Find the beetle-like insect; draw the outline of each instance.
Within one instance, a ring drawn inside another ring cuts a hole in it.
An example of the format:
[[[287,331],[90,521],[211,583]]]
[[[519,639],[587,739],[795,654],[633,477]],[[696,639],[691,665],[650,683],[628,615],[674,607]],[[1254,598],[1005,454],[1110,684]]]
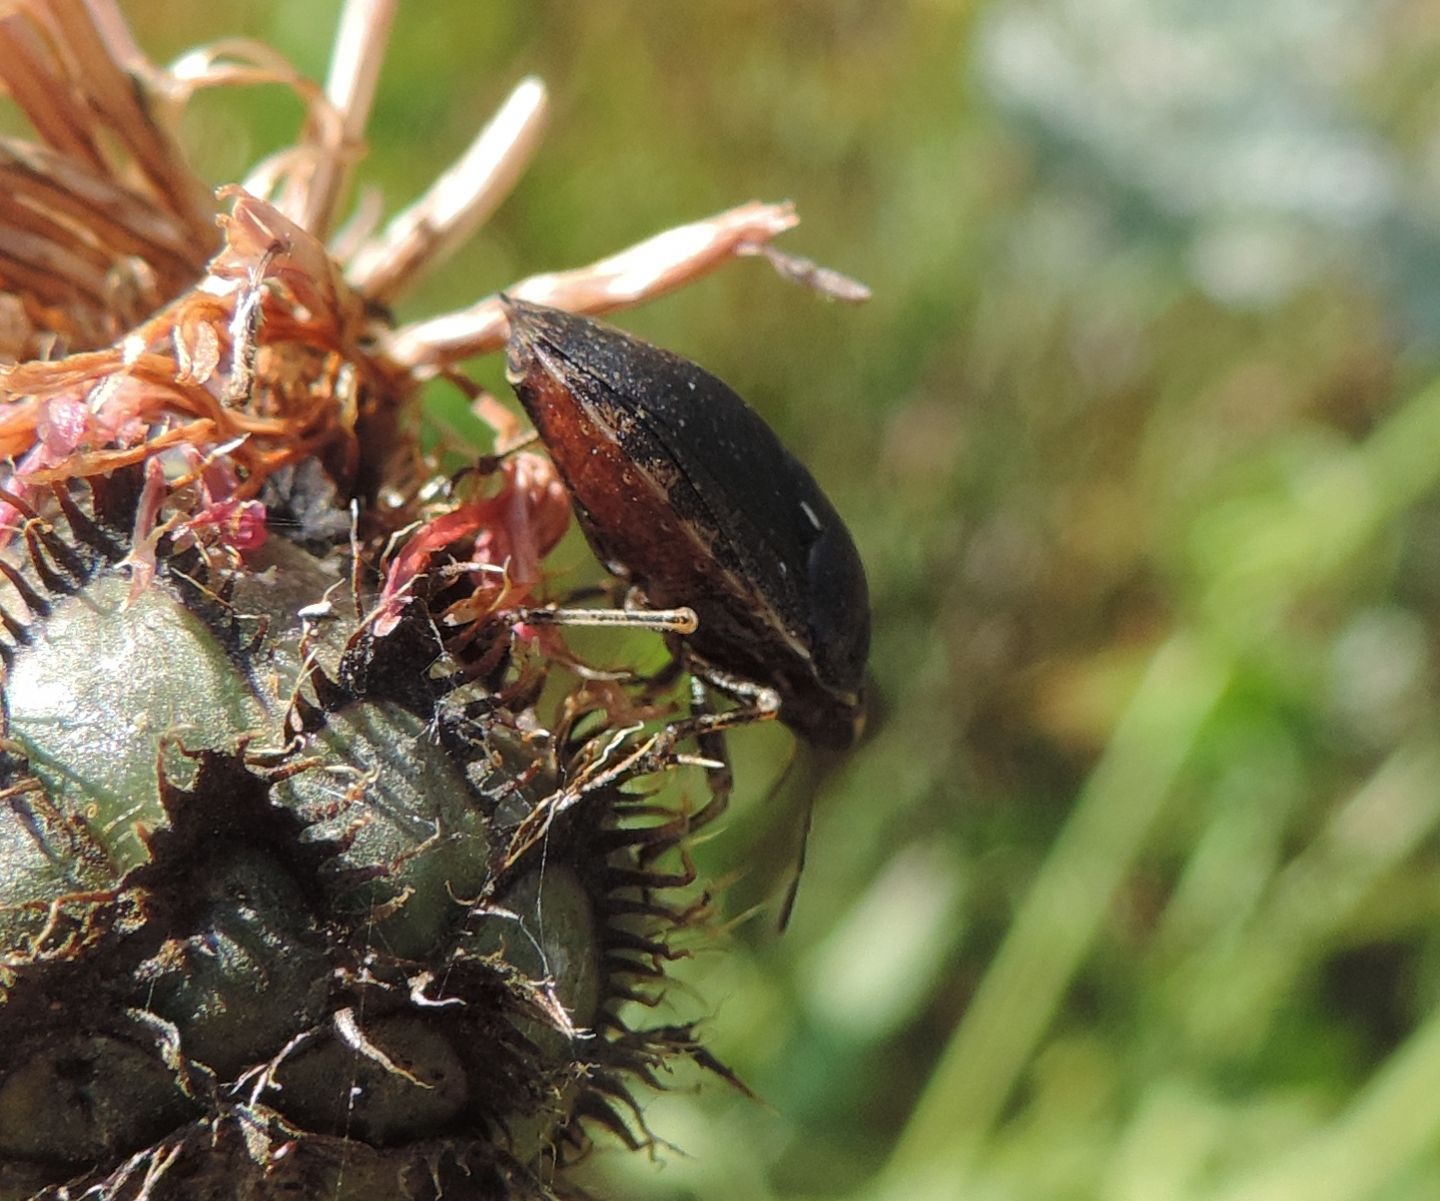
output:
[[[728,386],[693,363],[597,321],[504,297],[508,318],[507,375],[570,492],[581,527],[609,571],[637,585],[654,606],[693,608],[699,628],[680,643],[682,657],[695,675],[726,692],[744,694],[737,682],[770,689],[779,697],[779,719],[813,744],[842,749],[856,741],[864,720],[863,686],[870,634],[868,591],[861,559],[843,521],[807,469],[786,450],[770,427]]]

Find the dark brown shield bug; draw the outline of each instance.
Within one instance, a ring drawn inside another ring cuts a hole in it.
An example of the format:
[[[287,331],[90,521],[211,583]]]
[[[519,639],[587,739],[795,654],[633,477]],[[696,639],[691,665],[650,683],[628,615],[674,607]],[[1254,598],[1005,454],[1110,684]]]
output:
[[[868,594],[863,566],[849,531],[808,470],[784,447],[769,426],[727,385],[689,361],[594,320],[508,298],[507,375],[570,492],[577,516],[593,548],[611,572],[639,586],[650,605],[690,607],[699,618],[698,630],[683,639],[682,654],[695,675],[733,694],[737,680],[770,689],[779,697],[779,718],[813,744],[842,749],[856,741],[864,717],[863,687],[870,634]]]

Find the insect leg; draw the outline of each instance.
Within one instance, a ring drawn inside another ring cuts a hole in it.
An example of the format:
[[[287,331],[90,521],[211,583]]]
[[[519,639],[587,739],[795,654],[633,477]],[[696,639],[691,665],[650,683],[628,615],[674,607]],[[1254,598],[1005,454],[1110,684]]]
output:
[[[732,710],[713,711],[706,700],[702,710],[681,721],[672,722],[614,761],[608,753],[544,800],[514,830],[504,860],[504,870],[508,870],[541,841],[554,819],[594,791],[677,766],[686,761],[675,749],[678,743],[690,737],[699,741],[720,736],[725,730],[775,718],[779,714],[780,696],[771,688],[706,670],[701,684],[749,702]],[[730,793],[726,782],[720,808],[712,813],[718,798],[713,798],[692,822],[692,829],[709,822],[722,811]],[[728,782],[729,769],[722,757],[720,769]],[[615,749],[619,750],[622,740],[616,739]]]
[[[691,819],[690,827],[692,834],[723,815],[728,808],[734,785],[734,777],[724,733],[719,730],[707,729],[697,733],[696,742],[702,756],[708,762],[705,772],[710,799]],[[692,720],[698,721],[713,718],[715,712],[710,688],[700,676],[692,675],[690,682]]]
[[[695,611],[689,607],[643,610],[621,609],[561,608],[545,607],[517,609],[512,612],[514,621],[537,625],[591,626],[614,626],[643,629],[683,635],[692,633],[699,627]]]

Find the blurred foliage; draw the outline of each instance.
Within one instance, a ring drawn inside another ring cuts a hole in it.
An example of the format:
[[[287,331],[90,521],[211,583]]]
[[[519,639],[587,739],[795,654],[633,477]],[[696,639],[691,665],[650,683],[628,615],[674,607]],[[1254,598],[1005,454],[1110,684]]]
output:
[[[525,272],[582,263],[651,232],[754,196],[795,198],[805,221],[785,245],[868,280],[876,299],[859,311],[822,304],[747,261],[621,322],[708,365],[755,403],[809,463],[851,521],[872,573],[881,722],[868,744],[824,783],[796,920],[781,940],[765,915],[694,948],[676,1006],[707,1011],[710,1045],[767,1099],[764,1107],[686,1074],[647,1107],[647,1121],[678,1150],[657,1166],[616,1151],[593,1160],[596,1193],[623,1198],[924,1198],[1303,1201],[1440,1196],[1440,677],[1440,389],[1440,8],[1431,0],[1275,0],[1271,4],[1129,0],[730,0],[425,2],[402,4],[361,179],[403,204],[455,155],[520,74],[540,73],[556,98],[552,130],[529,176],[492,224],[401,316],[453,308]],[[730,913],[781,887],[796,835],[793,808],[763,802],[790,751],[781,731],[736,735],[741,786],[734,820],[704,848],[708,870],[731,874]],[[323,73],[336,4],[131,0],[142,41],[159,57],[237,31],[270,40],[311,73]],[[298,106],[272,90],[197,106],[189,133],[218,181],[288,137]],[[465,420],[453,397],[435,396],[445,421]],[[476,365],[500,389],[498,363]]]

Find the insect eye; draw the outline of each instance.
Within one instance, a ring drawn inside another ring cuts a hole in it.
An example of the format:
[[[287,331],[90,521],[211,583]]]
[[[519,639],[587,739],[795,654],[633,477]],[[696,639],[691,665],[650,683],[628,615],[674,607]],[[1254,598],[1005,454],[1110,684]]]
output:
[[[827,524],[809,548],[808,569],[811,632],[817,670],[822,679],[846,690],[859,690],[868,653],[870,632],[867,589],[863,568],[851,540]]]

